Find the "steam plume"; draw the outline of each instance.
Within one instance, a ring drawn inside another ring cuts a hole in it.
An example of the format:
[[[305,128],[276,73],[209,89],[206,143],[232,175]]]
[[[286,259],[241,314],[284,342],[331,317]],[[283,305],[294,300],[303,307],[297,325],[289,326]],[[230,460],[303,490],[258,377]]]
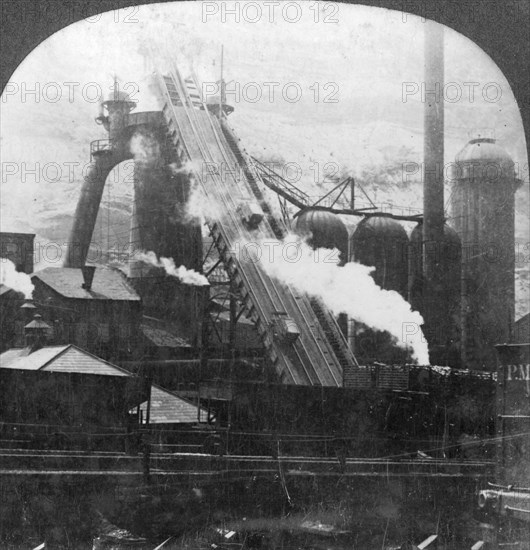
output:
[[[212,201],[205,193],[202,187],[195,178],[191,177],[190,180],[190,194],[185,207],[185,214],[188,221],[199,221],[203,222],[214,219],[218,219],[222,211],[219,206]]]
[[[136,132],[132,137],[130,141],[130,152],[133,154],[135,161],[146,163],[155,163],[161,161],[161,156],[160,145],[157,139],[152,135],[145,133]]]
[[[4,258],[0,258],[0,283],[5,285],[10,288],[25,295],[25,298],[31,299],[34,288],[30,278],[26,273],[17,272],[14,264],[11,260]]]
[[[174,164],[169,164],[172,174],[185,174],[189,177],[190,190],[187,202],[186,202],[183,214],[185,223],[195,223],[198,221],[202,223],[207,220],[212,219],[218,219],[220,212],[219,206],[215,204],[207,197],[202,186],[194,174],[203,174],[205,168],[191,161],[188,161],[179,168]]]
[[[337,252],[326,249],[313,250],[297,236],[289,235],[282,241],[265,241],[247,246],[241,244],[241,253],[243,262],[246,254],[249,261],[259,261],[269,275],[310,295],[320,298],[335,315],[342,313],[375,329],[389,332],[395,339],[398,346],[411,349],[415,360],[421,364],[429,364],[428,346],[420,330],[423,320],[420,314],[412,310],[410,304],[403,299],[399,293],[382,289],[374,281],[370,274],[374,269],[352,261],[341,267],[337,265],[339,256]],[[403,335],[406,324],[412,324],[419,329],[404,342]]]
[[[138,259],[159,268],[163,268],[168,275],[178,278],[183,284],[186,284],[200,286],[205,286],[209,285],[207,278],[203,275],[191,269],[188,269],[182,265],[176,269],[173,259],[162,257],[158,261],[156,254],[150,250],[150,252],[142,253],[138,254]]]

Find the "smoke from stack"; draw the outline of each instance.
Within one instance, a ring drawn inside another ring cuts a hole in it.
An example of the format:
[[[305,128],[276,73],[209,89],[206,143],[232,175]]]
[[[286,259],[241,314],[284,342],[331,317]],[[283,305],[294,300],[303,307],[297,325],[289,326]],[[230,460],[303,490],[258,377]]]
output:
[[[188,223],[200,221],[202,223],[208,220],[219,218],[220,210],[219,206],[209,199],[204,192],[201,185],[193,178],[191,178],[190,193],[189,198],[185,206],[185,219]]]
[[[196,163],[188,160],[179,167],[176,163],[172,163],[168,165],[173,175],[183,174],[192,177],[194,171],[196,172],[200,171],[200,167],[201,166],[197,167]]]
[[[240,243],[241,261],[261,262],[262,266],[269,275],[310,295],[319,298],[335,315],[344,314],[377,330],[386,331],[392,335],[397,346],[411,349],[414,360],[423,365],[429,364],[428,347],[420,328],[423,323],[423,317],[406,302],[398,292],[385,290],[378,286],[370,275],[374,268],[351,262],[339,267],[339,252],[326,249],[318,249],[314,250],[297,236],[289,234],[282,242],[270,240],[256,243]],[[403,336],[411,325],[418,329],[405,340]]]
[[[207,278],[203,275],[182,265],[177,268],[173,260],[169,258],[161,257],[159,260],[154,252],[150,251],[151,252],[144,252],[137,255],[137,259],[159,268],[163,268],[167,275],[177,278],[184,284],[200,286],[205,286],[209,285]]]
[[[220,213],[219,206],[209,199],[206,194],[196,175],[203,173],[203,168],[192,161],[187,161],[180,167],[173,163],[169,167],[173,175],[186,175],[189,182],[189,193],[188,198],[182,209],[182,221],[185,223],[203,223],[207,220],[212,219],[217,219]]]
[[[137,162],[149,164],[160,162],[162,158],[159,141],[154,136],[144,133],[136,132],[132,137],[130,141],[130,151],[133,156],[135,161]]]
[[[25,298],[30,299],[34,290],[34,286],[31,281],[31,278],[26,274],[17,271],[15,265],[11,260],[4,258],[0,258],[0,283],[16,291],[24,294]]]

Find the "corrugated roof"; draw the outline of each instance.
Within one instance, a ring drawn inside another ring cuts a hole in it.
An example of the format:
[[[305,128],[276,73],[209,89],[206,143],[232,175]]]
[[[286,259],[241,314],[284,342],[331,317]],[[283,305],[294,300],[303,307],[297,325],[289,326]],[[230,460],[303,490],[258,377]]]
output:
[[[47,323],[42,320],[42,316],[40,314],[36,314],[38,315],[35,315],[33,321],[30,322],[23,328],[28,329],[49,329],[51,328]]]
[[[43,347],[32,352],[30,347],[12,349],[0,354],[0,367],[5,368],[25,370],[39,370],[55,372],[67,372],[119,376],[127,376],[131,375],[125,370],[85,351],[74,345],[68,345]]]
[[[107,375],[116,376],[127,376],[130,374],[116,366],[86,352],[72,345],[63,353],[54,359],[45,367],[41,370],[57,372],[71,372],[87,374]]]
[[[194,423],[198,422],[197,406],[190,403],[180,398],[171,392],[153,384],[151,391],[151,400],[150,423],[156,424],[167,423]],[[145,418],[147,403],[145,402],[140,407]]]
[[[127,282],[124,277],[119,271],[102,267],[98,267],[95,271],[92,287],[90,291],[86,290],[82,287],[84,281],[81,269],[75,268],[59,268],[49,267],[32,274],[32,279],[37,278],[60,294],[68,298],[98,300],[112,300],[139,301],[140,297]]]
[[[41,370],[51,372],[67,372],[113,376],[133,376],[128,371],[93,355],[73,345],[69,345],[44,347],[30,353],[30,348],[20,348],[8,350],[0,355],[0,367],[5,368],[25,370]],[[197,423],[197,407],[180,398],[171,392],[153,384],[151,391],[151,402],[150,423]],[[140,407],[144,412],[144,417],[148,403],[144,402]]]
[[[17,348],[8,350],[0,355],[0,367],[5,368],[27,370],[39,370],[46,366],[51,361],[71,346],[66,345],[61,346],[56,346],[44,347],[30,353],[31,348]]]

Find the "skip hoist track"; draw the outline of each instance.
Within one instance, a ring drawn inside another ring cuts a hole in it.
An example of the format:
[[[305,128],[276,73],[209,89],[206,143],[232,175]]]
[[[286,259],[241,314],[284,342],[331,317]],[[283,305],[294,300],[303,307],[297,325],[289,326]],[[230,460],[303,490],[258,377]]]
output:
[[[251,173],[231,133],[206,107],[200,99],[198,82],[194,75],[184,80],[173,64],[169,75],[156,72],[160,95],[164,105],[163,112],[175,153],[181,164],[191,163],[193,173],[210,205],[215,205],[216,212],[207,222],[219,254],[231,278],[237,286],[248,314],[255,324],[269,357],[285,383],[324,386],[343,386],[343,368],[356,362],[333,316],[317,301],[291,287],[272,279],[257,259],[249,254],[250,246],[241,251],[246,242],[260,243],[278,240],[278,221],[265,214],[257,230],[249,231],[236,210],[238,206],[246,201],[253,201],[263,209],[268,210],[260,199],[257,181],[260,175]],[[301,336],[293,343],[288,343],[279,338],[274,329],[278,311],[288,316],[297,324]],[[264,249],[259,252],[268,257],[269,249]]]

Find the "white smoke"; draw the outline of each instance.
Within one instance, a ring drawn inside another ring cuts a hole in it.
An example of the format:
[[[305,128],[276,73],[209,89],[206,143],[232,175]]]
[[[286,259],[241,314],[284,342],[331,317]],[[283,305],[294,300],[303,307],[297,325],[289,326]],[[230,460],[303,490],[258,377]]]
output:
[[[200,172],[200,168],[194,161],[186,160],[180,167],[174,162],[168,165],[172,173],[172,174],[176,175],[181,174],[185,174],[189,176],[189,177],[193,177],[193,172]]]
[[[207,278],[203,275],[191,269],[188,269],[184,266],[176,267],[173,259],[162,257],[158,259],[155,253],[151,251],[140,253],[137,257],[138,259],[159,268],[163,268],[166,272],[169,275],[177,278],[184,284],[199,286],[205,286],[209,285]]]
[[[17,273],[15,265],[11,260],[4,258],[0,258],[0,283],[16,291],[24,294],[26,298],[31,299],[34,288],[34,285],[32,284],[30,276],[24,273],[18,272]]]
[[[320,298],[335,315],[342,313],[375,329],[389,332],[394,338],[398,346],[411,349],[414,359],[421,365],[429,364],[428,346],[419,327],[423,324],[422,316],[416,311],[412,311],[410,304],[404,300],[400,294],[394,291],[385,290],[378,286],[370,275],[374,268],[351,262],[341,267],[338,266],[339,256],[338,251],[326,249],[314,250],[297,236],[289,235],[282,241],[265,241],[258,243],[240,243],[240,248],[242,261],[260,261],[263,267],[269,275],[310,295]],[[404,327],[412,325],[419,328],[414,335],[408,336],[407,341],[403,340]]]
[[[149,134],[137,132],[132,136],[130,143],[130,151],[133,155],[136,162],[151,163],[159,161],[161,158],[160,146],[156,138]]]
[[[222,208],[207,196],[203,189],[201,184],[193,177],[190,180],[190,193],[189,198],[185,206],[185,211],[186,219],[190,221],[198,221],[203,222],[218,219],[222,212]]]
[[[219,207],[214,204],[207,196],[196,175],[203,173],[203,167],[196,163],[188,160],[179,168],[175,162],[169,165],[170,170],[174,175],[183,174],[187,175],[189,182],[189,194],[188,199],[182,210],[183,221],[186,223],[196,223],[198,222],[202,224],[206,221],[214,218],[218,218],[220,212]]]

